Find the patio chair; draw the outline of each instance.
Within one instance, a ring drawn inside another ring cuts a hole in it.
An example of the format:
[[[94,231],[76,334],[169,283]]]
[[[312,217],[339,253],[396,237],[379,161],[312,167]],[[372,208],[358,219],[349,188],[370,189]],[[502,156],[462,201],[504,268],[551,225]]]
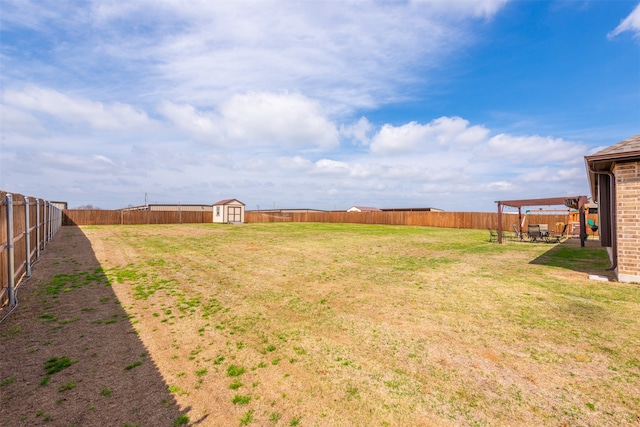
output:
[[[531,242],[535,242],[539,240],[542,240],[542,236],[539,225],[528,225],[528,229],[527,234],[528,237]]]
[[[544,240],[545,242],[549,242],[549,237],[550,235],[549,228],[548,224],[539,224],[540,230],[541,240]]]
[[[515,232],[515,238],[516,238],[521,241],[523,240],[523,238],[522,234],[518,228],[516,224],[513,224],[514,234]]]
[[[489,242],[497,241],[498,239],[498,235],[497,231],[491,230],[493,229],[488,228],[489,234],[490,232]]]
[[[566,234],[568,226],[568,224],[565,224],[560,234],[550,234],[548,239],[554,243],[558,243],[567,238]]]

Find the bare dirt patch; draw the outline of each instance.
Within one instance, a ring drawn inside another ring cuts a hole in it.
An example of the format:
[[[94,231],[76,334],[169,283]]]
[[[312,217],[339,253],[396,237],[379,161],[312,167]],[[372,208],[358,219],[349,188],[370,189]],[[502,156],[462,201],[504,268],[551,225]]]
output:
[[[75,227],[63,227],[47,248],[34,268],[32,278],[20,286],[18,296],[19,306],[0,326],[0,339],[3,349],[0,375],[1,417],[3,425],[22,426],[80,426],[169,425],[189,410],[179,408],[143,343],[135,332],[128,313],[124,310],[105,277],[88,240],[82,231]],[[68,366],[47,375],[46,366],[68,359]]]

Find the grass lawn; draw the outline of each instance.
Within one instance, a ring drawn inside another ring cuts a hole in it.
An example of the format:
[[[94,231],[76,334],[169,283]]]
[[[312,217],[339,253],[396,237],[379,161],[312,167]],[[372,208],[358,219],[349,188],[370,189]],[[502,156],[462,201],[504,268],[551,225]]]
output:
[[[603,271],[608,264],[604,250],[593,244],[584,249],[575,244],[489,243],[487,231],[343,224],[281,223],[273,224],[82,227],[116,295],[180,407],[190,408],[189,420],[203,419],[203,425],[364,426],[479,425],[627,425],[640,422],[640,285],[592,281],[586,275]]]

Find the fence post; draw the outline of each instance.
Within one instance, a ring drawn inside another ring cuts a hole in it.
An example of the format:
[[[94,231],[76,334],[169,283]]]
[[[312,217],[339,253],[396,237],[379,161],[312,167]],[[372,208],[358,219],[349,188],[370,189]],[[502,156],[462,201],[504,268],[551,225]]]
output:
[[[30,233],[30,220],[29,197],[24,197],[25,215],[25,229],[24,233],[25,237],[26,258],[26,271],[27,277],[31,277],[32,273],[31,268],[31,256]]]
[[[40,226],[41,228],[40,219],[40,203],[39,199],[36,198],[36,260],[40,260],[40,252],[41,248],[40,247],[41,233]]]
[[[7,194],[6,199],[7,213],[6,211],[7,233],[7,254],[8,276],[8,289],[9,303],[10,307],[15,307],[15,296],[14,292],[15,282],[14,237],[13,222],[13,202],[11,194]]]
[[[48,216],[47,215],[47,204],[46,200],[43,200],[43,224],[42,222],[43,230],[42,249],[46,251],[47,237],[47,220]]]
[[[47,220],[48,218],[47,225],[47,242],[50,242],[52,238],[52,214],[53,212],[51,208],[51,203],[47,202],[48,209],[48,213]]]
[[[53,211],[52,206],[50,202],[47,202],[48,208],[48,235],[47,239],[49,243],[52,239],[53,233]]]

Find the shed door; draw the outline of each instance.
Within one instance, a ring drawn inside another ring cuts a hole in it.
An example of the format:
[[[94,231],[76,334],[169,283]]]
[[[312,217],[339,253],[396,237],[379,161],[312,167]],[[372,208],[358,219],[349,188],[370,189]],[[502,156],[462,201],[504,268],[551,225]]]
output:
[[[241,222],[242,218],[241,217],[241,207],[233,206],[229,206],[228,211],[228,222]]]

